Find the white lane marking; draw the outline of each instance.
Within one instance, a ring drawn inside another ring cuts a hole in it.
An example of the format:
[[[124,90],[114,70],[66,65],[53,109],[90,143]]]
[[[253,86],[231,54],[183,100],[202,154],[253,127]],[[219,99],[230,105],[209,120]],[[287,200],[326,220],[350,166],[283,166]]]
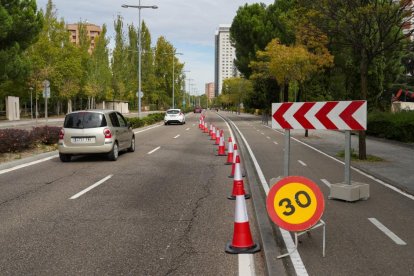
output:
[[[135,134],[147,131],[148,130],[159,127],[164,124],[157,124],[159,125],[152,126],[139,131],[134,132]]]
[[[174,137],[172,138],[174,139],[176,139],[181,136],[179,134]]]
[[[268,136],[266,136],[267,139],[272,139]]]
[[[278,142],[274,141],[273,143],[276,145],[278,145]]]
[[[112,177],[114,175],[108,175],[108,176],[99,181],[87,188],[76,194],[69,199],[75,199],[81,196],[87,192],[100,185]]]
[[[244,136],[234,122],[232,122],[233,125],[237,130],[245,144],[254,164],[264,190],[267,196],[270,189],[268,184],[254,154],[251,149],[247,141]],[[300,276],[304,275],[308,275],[307,271],[303,262],[297,250],[295,250],[290,256],[291,261],[292,261],[296,274]],[[282,236],[288,252],[292,252],[295,247],[293,240],[289,232],[281,228],[279,228],[282,234]]]
[[[55,155],[48,157],[38,160],[23,164],[19,165],[16,166],[11,168],[0,170],[0,175],[6,173],[16,170],[33,165],[50,160],[55,158],[59,156],[58,155]]]
[[[190,128],[187,128],[186,131],[190,130]]]
[[[321,180],[324,184],[330,188],[331,187],[331,183],[327,180],[325,179],[321,179]]]
[[[383,181],[356,168],[352,166],[351,165],[351,169],[368,178],[390,189],[412,200],[414,200],[414,195],[413,195],[406,193],[400,189],[389,184]],[[339,163],[344,165],[344,162],[341,161],[317,149],[295,138],[291,137],[291,139],[306,146],[315,151]],[[271,128],[272,127],[267,127],[282,135],[284,135],[284,133]]]
[[[265,135],[265,133],[261,132],[262,135]]]
[[[308,165],[306,163],[300,160],[297,161],[301,164],[301,165],[306,167]]]
[[[406,243],[390,230],[375,218],[368,218],[368,220],[372,223],[380,230],[397,244],[400,245],[406,245]]]
[[[151,154],[160,149],[160,146],[156,148],[147,153],[148,154],[150,155]]]
[[[254,263],[253,254],[239,254],[238,262],[239,268],[239,276],[245,276],[256,275],[255,270]]]
[[[260,132],[259,128],[258,130],[257,128],[257,132]]]

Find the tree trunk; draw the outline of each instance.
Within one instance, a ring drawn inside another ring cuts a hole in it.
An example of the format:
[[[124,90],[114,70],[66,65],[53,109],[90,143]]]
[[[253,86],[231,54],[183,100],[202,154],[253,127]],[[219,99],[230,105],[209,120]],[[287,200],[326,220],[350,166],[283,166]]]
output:
[[[284,85],[283,98],[283,102],[288,102],[289,100],[289,84],[287,81]]]
[[[368,89],[367,85],[368,63],[368,62],[365,49],[363,48],[361,51],[360,75],[361,81],[361,99],[366,101],[367,97],[367,89]],[[359,134],[359,159],[361,160],[365,160],[367,159],[366,148],[366,135],[365,131],[360,131]]]

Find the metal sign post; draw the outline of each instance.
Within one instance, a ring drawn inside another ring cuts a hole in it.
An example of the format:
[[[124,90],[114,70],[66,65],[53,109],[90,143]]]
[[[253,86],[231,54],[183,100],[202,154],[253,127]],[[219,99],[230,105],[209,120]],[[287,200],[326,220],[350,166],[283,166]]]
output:
[[[285,129],[284,142],[284,175],[285,177],[289,176],[290,155],[290,131],[289,129]]]
[[[48,80],[44,80],[43,85],[44,85],[43,96],[45,100],[45,115],[46,123],[47,125],[48,117],[48,99],[50,96],[50,82]]]

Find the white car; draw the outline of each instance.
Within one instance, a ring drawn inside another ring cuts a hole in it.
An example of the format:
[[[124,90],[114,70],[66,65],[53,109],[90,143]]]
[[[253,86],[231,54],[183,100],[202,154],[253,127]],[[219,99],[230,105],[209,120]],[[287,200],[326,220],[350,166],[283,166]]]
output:
[[[164,119],[164,124],[166,125],[172,123],[186,124],[185,123],[185,116],[181,109],[170,109],[166,111]]]

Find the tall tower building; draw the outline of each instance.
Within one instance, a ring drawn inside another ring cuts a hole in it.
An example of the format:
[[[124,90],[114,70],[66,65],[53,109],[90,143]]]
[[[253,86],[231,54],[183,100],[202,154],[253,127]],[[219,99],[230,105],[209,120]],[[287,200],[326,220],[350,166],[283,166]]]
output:
[[[211,83],[206,83],[205,86],[205,92],[206,96],[209,101],[213,99],[215,96],[215,90],[214,88],[215,86],[213,82],[209,82]]]
[[[222,87],[223,81],[228,78],[240,76],[240,74],[236,68],[234,62],[236,57],[235,52],[235,48],[231,45],[230,38],[230,25],[226,25],[222,24],[224,25],[219,25],[219,27],[215,34],[215,95],[216,97],[221,94]]]

